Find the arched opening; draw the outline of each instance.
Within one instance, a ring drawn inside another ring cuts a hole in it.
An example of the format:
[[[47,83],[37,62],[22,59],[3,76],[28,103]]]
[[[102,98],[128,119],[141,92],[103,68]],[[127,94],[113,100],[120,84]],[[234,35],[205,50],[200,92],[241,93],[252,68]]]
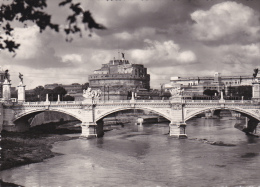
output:
[[[128,129],[129,131],[143,133],[149,134],[158,133],[155,129],[157,127],[161,129],[161,130],[160,129],[161,134],[165,134],[169,132],[169,125],[170,121],[161,114],[155,111],[144,109],[139,108],[137,109],[133,109],[129,108],[131,109],[118,109],[114,111],[111,111],[107,113],[100,117],[99,118],[96,122],[98,127],[99,128],[103,127],[103,131],[106,133],[107,131],[124,129]],[[140,123],[140,119],[142,119],[142,123]],[[163,129],[168,129],[166,130],[162,130]]]
[[[225,142],[232,143],[240,141],[243,139],[247,140],[249,138],[244,134],[248,135],[257,136],[256,131],[259,121],[259,119],[254,114],[242,109],[230,108],[213,108],[211,109],[207,109],[199,111],[190,116],[188,116],[185,120],[187,126],[186,131],[189,137],[191,137],[203,140],[209,140],[221,142]],[[203,117],[199,114],[206,112],[214,114],[212,118]]]
[[[65,134],[70,133],[80,133],[81,131],[81,126],[78,124],[81,124],[81,121],[75,117],[66,113],[55,111],[48,111],[44,110],[46,111],[36,111],[22,116],[14,121],[15,127],[17,132],[20,132],[31,131],[35,133]]]
[[[232,111],[226,109],[220,110],[222,109],[217,109],[219,110],[216,110],[213,112],[213,116],[215,116],[219,118],[231,118],[232,116]]]
[[[65,112],[47,111],[46,110],[42,111],[32,111],[22,114],[17,118],[13,121],[14,125],[13,130],[15,132],[5,131],[1,132],[2,143],[4,144],[1,151],[2,155],[2,162],[1,169],[7,169],[11,167],[43,161],[45,159],[53,157],[57,154],[51,151],[53,142],[70,140],[74,138],[73,136],[67,136],[63,134],[81,133],[81,126],[76,124],[81,124],[81,121],[71,115],[66,114]]]

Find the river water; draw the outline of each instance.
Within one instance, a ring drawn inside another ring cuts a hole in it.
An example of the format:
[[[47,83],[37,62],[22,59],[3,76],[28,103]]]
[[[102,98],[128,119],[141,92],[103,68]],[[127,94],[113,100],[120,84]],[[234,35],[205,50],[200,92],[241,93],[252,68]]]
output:
[[[152,124],[140,126],[134,124],[116,128],[111,131],[105,133],[104,138],[92,139],[88,140],[82,139],[77,139],[54,144],[53,151],[64,154],[47,160],[41,163],[32,164],[0,172],[3,181],[15,183],[27,187],[63,187],[108,186],[175,186],[179,187],[192,186],[206,187],[213,186],[260,186],[260,180],[259,176],[260,170],[260,142],[258,138],[248,137],[242,132],[234,128],[235,123],[240,122],[235,120],[222,119],[204,119],[196,118],[187,122],[187,131],[188,139],[176,139],[170,138],[167,134],[169,129],[168,124]],[[227,144],[233,144],[236,146],[219,146],[206,143],[200,139],[206,139],[210,141],[222,141]]]

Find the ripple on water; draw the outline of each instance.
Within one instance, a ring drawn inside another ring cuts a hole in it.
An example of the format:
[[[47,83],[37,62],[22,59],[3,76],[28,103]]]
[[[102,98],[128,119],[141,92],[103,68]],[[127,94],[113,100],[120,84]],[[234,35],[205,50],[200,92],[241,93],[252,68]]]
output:
[[[238,130],[234,128],[234,122],[228,121],[195,119],[191,122],[197,125],[190,125],[187,121],[187,134],[190,139],[182,140],[170,138],[165,134],[170,128],[166,125],[162,126],[156,125],[145,126],[142,127],[126,125],[118,129],[107,132],[103,138],[87,140],[80,139],[64,142],[60,142],[54,145],[54,151],[65,154],[40,163],[16,168],[12,170],[1,172],[2,180],[26,186],[132,186],[230,186],[238,184],[242,186],[255,185],[259,185],[259,176],[260,170],[259,165],[260,161],[259,154],[259,140],[249,139],[242,133]],[[225,143],[235,144],[237,146],[213,146],[203,142],[204,141],[221,141]],[[191,140],[196,137],[197,140]]]

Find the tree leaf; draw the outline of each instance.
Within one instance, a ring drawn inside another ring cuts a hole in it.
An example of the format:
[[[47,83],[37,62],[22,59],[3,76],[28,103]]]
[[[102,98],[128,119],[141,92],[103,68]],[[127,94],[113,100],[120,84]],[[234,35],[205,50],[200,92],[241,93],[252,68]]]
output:
[[[65,6],[67,4],[72,2],[72,0],[66,0],[61,2],[60,1],[59,6]]]

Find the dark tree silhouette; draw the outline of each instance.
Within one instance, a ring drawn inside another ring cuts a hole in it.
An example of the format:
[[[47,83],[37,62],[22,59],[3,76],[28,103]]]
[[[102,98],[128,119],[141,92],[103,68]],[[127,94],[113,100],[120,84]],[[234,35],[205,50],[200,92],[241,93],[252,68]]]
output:
[[[56,86],[53,90],[53,93],[57,95],[62,95],[60,96],[64,95],[63,96],[67,94],[67,92],[63,87],[59,86],[57,88]]]
[[[41,93],[44,89],[44,87],[43,86],[39,86],[35,88],[34,91],[35,95],[40,95]]]
[[[41,100],[44,101],[46,100],[46,94],[48,94],[48,97],[51,102],[53,99],[53,90],[49,89],[45,89],[43,90],[42,91],[40,95]]]
[[[64,97],[63,96],[63,101],[74,101],[75,99],[73,96],[67,95]]]
[[[18,22],[22,23],[26,27],[29,22],[36,24],[39,28],[40,32],[44,31],[48,27],[56,32],[60,31],[59,25],[51,22],[51,16],[46,12],[47,4],[47,0],[5,0],[0,7],[0,32],[0,50],[7,50],[11,52],[15,53],[15,50],[19,48],[20,44],[16,43],[15,38],[14,40],[12,32],[14,28],[12,24],[14,24]],[[92,29],[106,29],[103,25],[96,23],[89,10],[83,10],[80,3],[75,3],[71,0],[64,0],[59,3],[59,6],[68,6],[72,13],[72,14],[67,16],[67,27],[63,30],[67,36],[66,41],[72,41],[72,38],[68,38],[69,35],[77,33],[81,34],[82,33],[81,29],[78,25],[79,22],[85,24],[85,29],[89,29],[91,34]]]
[[[203,94],[209,96],[214,96],[216,92],[217,96],[218,95],[218,91],[217,90],[213,90],[207,89],[205,90],[204,90]]]
[[[229,94],[231,94],[233,96],[237,96],[242,97],[243,95],[245,100],[250,100],[252,97],[252,86],[233,86],[235,87],[231,87],[233,88],[231,89]]]

